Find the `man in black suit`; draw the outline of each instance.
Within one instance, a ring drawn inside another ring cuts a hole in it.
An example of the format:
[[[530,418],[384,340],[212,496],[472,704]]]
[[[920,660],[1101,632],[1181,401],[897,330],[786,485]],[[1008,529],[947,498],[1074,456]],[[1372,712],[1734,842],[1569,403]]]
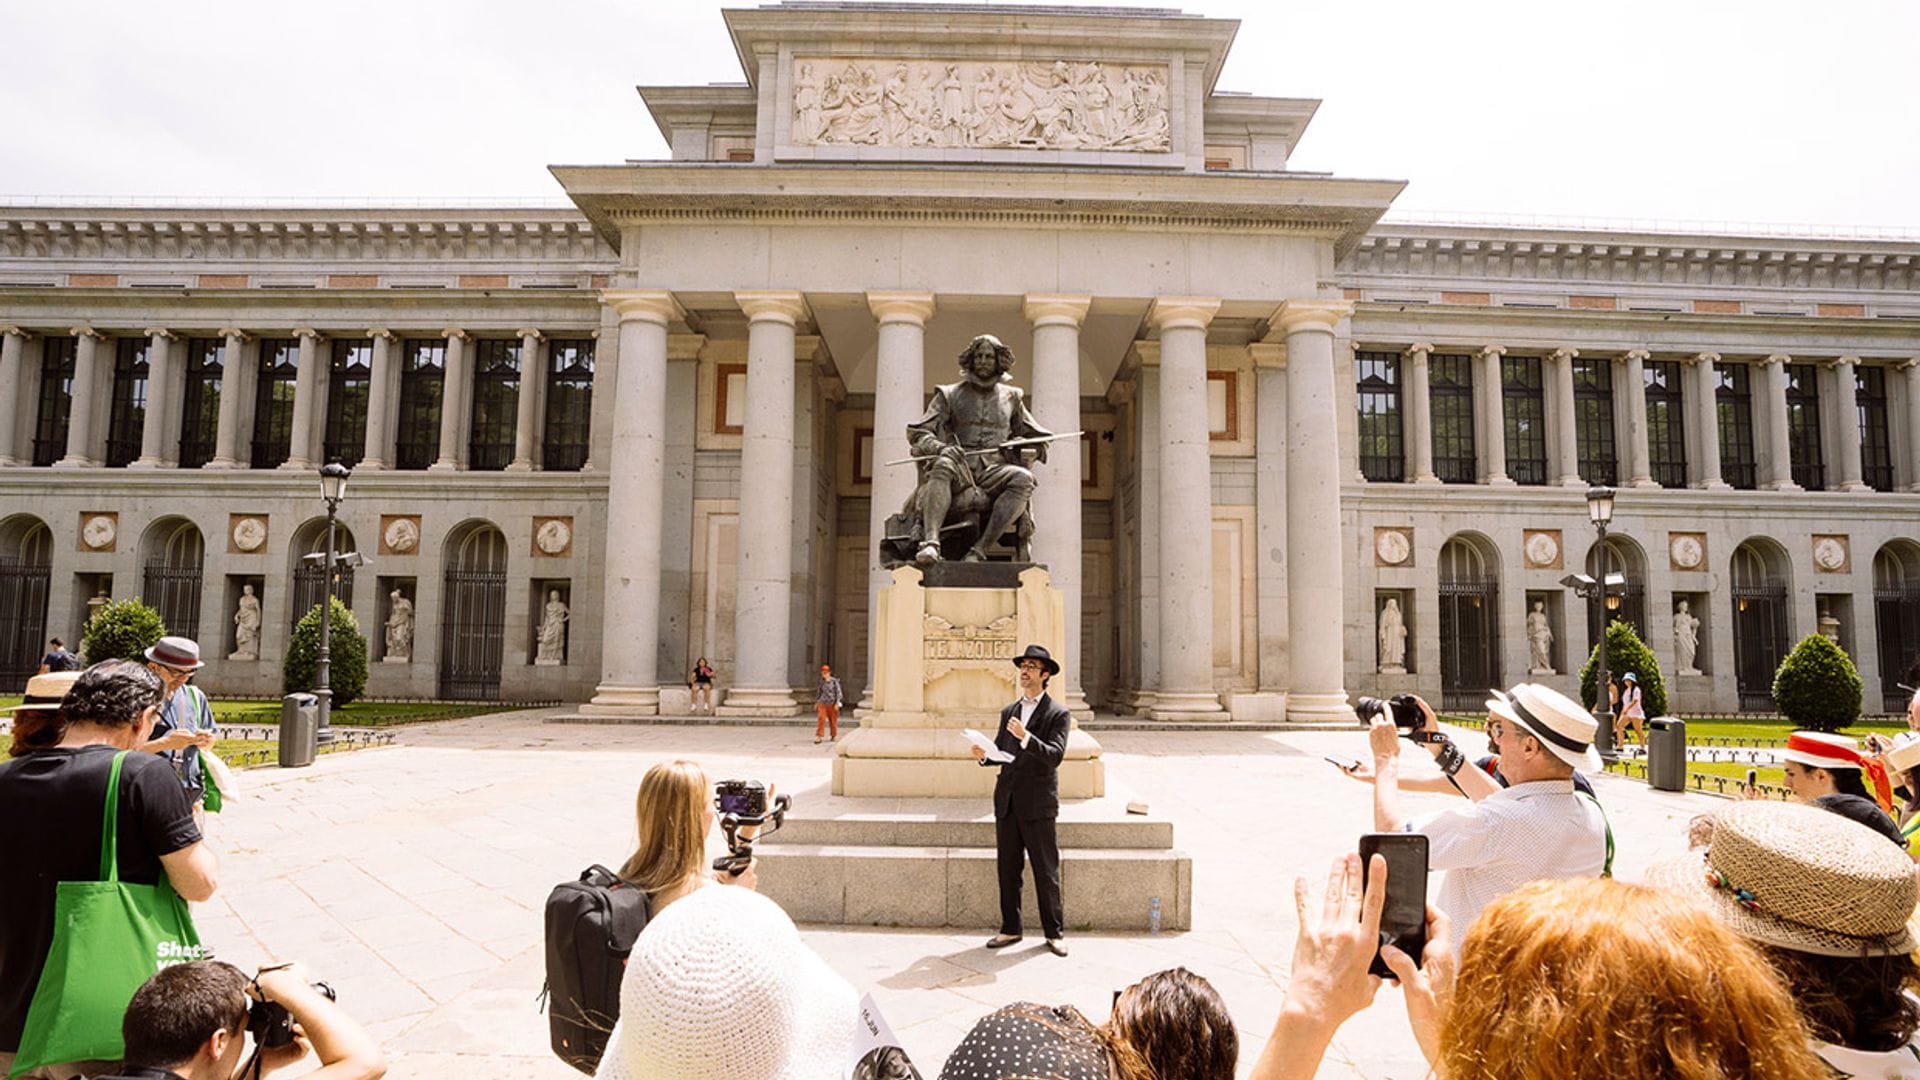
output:
[[[994,791],[999,888],[1002,918],[1000,932],[985,945],[990,949],[1002,948],[1022,940],[1021,890],[1023,850],[1032,864],[1041,921],[1049,951],[1066,957],[1056,824],[1059,807],[1057,770],[1065,751],[1071,724],[1068,712],[1045,692],[1046,683],[1061,670],[1045,648],[1035,644],[1015,659],[1022,698],[1002,710],[994,746],[1014,757],[1010,763],[987,763],[984,748],[973,746],[973,755],[982,765],[1000,768]]]

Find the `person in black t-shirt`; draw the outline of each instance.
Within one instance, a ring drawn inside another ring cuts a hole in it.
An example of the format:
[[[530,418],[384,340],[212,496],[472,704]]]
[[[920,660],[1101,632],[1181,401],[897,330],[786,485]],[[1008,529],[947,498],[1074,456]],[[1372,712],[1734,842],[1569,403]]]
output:
[[[83,672],[62,701],[63,735],[57,745],[35,750],[0,765],[0,925],[0,1075],[11,1068],[31,1000],[52,943],[56,885],[60,882],[98,879],[103,809],[109,772],[116,751],[132,749],[147,740],[159,703],[160,681],[140,664],[109,660]],[[202,843],[182,788],[168,763],[152,754],[129,753],[122,764],[118,809],[118,863],[122,881],[152,884],[164,873],[178,895],[193,902],[208,899],[215,891],[215,858]],[[69,1077],[78,1072],[97,1077],[113,1063],[76,1063],[37,1069],[29,1076]]]
[[[56,637],[50,640],[48,653],[44,656],[37,674],[78,670],[82,666],[79,657],[66,649],[62,640]]]

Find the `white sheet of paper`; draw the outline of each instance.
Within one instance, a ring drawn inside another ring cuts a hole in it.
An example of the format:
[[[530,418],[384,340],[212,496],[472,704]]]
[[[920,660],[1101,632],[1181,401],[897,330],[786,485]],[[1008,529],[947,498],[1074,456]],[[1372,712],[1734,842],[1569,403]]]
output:
[[[974,729],[965,729],[963,733],[972,744],[981,747],[985,752],[985,760],[1002,764],[1015,760],[1012,755],[998,749],[991,738]]]

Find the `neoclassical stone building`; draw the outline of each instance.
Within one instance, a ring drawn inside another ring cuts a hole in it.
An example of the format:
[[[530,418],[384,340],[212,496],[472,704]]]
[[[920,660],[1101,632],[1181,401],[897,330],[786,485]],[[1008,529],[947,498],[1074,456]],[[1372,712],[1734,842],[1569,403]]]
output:
[[[696,656],[720,669],[725,711],[796,711],[819,661],[863,685],[881,526],[913,489],[903,430],[975,333],[1008,341],[1040,422],[1085,440],[1038,466],[1036,556],[1067,596],[1069,693],[1095,707],[1169,717],[1333,719],[1350,694],[1408,689],[1469,706],[1489,687],[1528,677],[1537,632],[1563,686],[1595,632],[1560,578],[1593,565],[1583,489],[1596,480],[1621,488],[1610,546],[1629,583],[1619,607],[1674,670],[1676,606],[1697,618],[1696,675],[1673,675],[1677,709],[1765,708],[1772,665],[1797,636],[1828,631],[1856,658],[1876,709],[1920,651],[1920,243],[1380,224],[1402,184],[1289,170],[1288,157],[1319,103],[1231,94],[1214,85],[1238,23],[1162,12],[812,4],[727,11],[745,83],[641,89],[673,160],[553,167],[567,210],[0,207],[0,683],[19,683],[47,635],[76,636],[94,598],[144,596],[215,658],[204,679],[218,693],[274,693],[291,625],[325,587],[307,559],[325,541],[315,468],[331,459],[353,466],[340,546],[372,558],[337,586],[373,639],[373,695],[569,699],[610,712],[676,711]],[[561,664],[535,664],[538,622],[555,592],[571,611]],[[233,615],[249,589],[263,613],[256,660],[239,647]],[[1382,656],[1378,614],[1392,600],[1406,631],[1403,657]],[[396,604],[415,613],[411,640],[385,641]]]

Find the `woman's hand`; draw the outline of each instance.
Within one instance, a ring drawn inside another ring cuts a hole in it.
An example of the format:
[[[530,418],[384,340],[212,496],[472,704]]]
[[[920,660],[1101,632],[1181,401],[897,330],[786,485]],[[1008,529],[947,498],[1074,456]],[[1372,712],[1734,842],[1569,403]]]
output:
[[[1289,1006],[1297,1002],[1312,1007],[1334,1026],[1370,1005],[1382,981],[1367,972],[1379,943],[1379,927],[1388,867],[1383,856],[1375,854],[1363,892],[1361,863],[1358,855],[1348,854],[1337,859],[1330,873],[1318,919],[1310,915],[1307,879],[1297,879],[1295,889],[1299,926],[1287,995]]]
[[[1450,938],[1450,921],[1437,909],[1428,905],[1426,917],[1426,943],[1419,966],[1404,950],[1387,944],[1380,949],[1383,962],[1391,969],[1402,989],[1411,1027],[1423,1054],[1430,1064],[1437,1060],[1440,1026],[1450,1002],[1454,984],[1455,965]]]

